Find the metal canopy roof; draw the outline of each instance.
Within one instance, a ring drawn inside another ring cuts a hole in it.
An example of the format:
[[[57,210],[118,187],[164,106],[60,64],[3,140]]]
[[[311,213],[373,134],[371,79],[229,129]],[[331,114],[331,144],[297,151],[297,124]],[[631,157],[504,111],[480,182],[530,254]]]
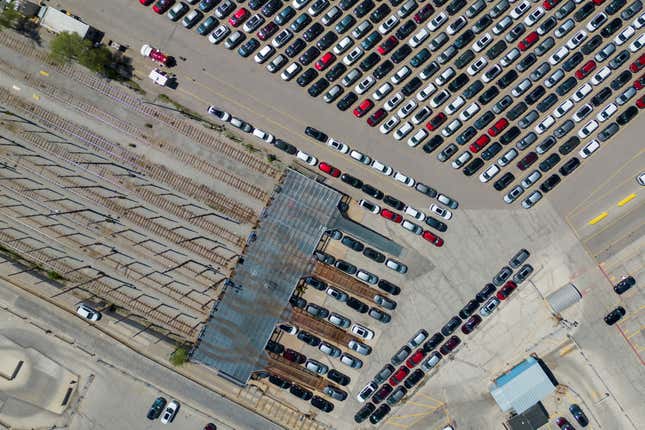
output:
[[[216,307],[200,336],[199,343],[193,354],[193,359],[218,370],[221,375],[241,385],[246,384],[252,373],[264,367],[268,363],[264,348],[277,323],[282,320],[288,301],[300,278],[310,270],[313,262],[312,255],[331,219],[337,212],[337,206],[341,198],[340,193],[289,169],[279,191],[274,197],[256,231],[256,240],[247,247],[243,262],[238,263],[222,301]]]
[[[527,410],[550,394],[555,390],[555,386],[537,359],[530,357],[496,380],[494,386],[489,391],[503,412],[507,412],[512,411],[519,414]]]

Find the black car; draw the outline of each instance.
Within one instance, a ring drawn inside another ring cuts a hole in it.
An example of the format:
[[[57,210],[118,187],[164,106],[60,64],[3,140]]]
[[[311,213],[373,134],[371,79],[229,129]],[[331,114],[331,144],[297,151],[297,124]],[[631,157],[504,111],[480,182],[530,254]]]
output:
[[[602,42],[603,38],[599,35],[596,35],[590,39],[581,47],[581,51],[584,55],[588,55],[594,51],[599,47]]]
[[[375,7],[375,3],[371,0],[365,0],[359,4],[354,10],[354,15],[359,18],[360,18],[366,15]]]
[[[282,389],[289,389],[292,385],[290,381],[285,380],[277,376],[274,375],[270,375],[268,379],[270,383],[271,383]]]
[[[345,11],[349,10],[350,8],[356,4],[358,0],[341,0],[341,2],[339,4],[340,8]]]
[[[465,320],[477,310],[479,306],[479,303],[475,300],[471,300],[460,310],[459,315],[460,318]]]
[[[363,182],[357,178],[354,177],[346,173],[345,173],[340,176],[341,180],[346,183],[353,187],[358,189],[362,188],[363,184]]]
[[[328,141],[328,135],[312,127],[309,127],[309,126],[305,128],[305,133],[306,135],[311,137],[320,142],[325,143]]]
[[[308,94],[312,97],[316,97],[321,94],[324,90],[328,88],[330,84],[329,83],[325,78],[320,78],[319,80],[315,82],[312,86],[308,88]]]
[[[407,38],[417,28],[416,23],[412,20],[408,20],[399,27],[395,33],[396,38],[400,40],[403,40]]]
[[[543,113],[550,109],[557,101],[558,99],[557,95],[553,93],[551,93],[540,102],[536,107],[539,112]]]
[[[367,403],[354,415],[354,419],[356,423],[362,423],[366,419],[375,411],[376,407],[375,405],[371,403]]]
[[[491,25],[493,21],[489,14],[485,14],[477,21],[476,21],[472,28],[477,34],[479,34],[484,31],[487,27]]]
[[[293,32],[297,33],[299,32],[312,21],[311,17],[305,13],[303,13],[295,20],[291,23],[290,28]]]
[[[618,12],[621,8],[625,6],[626,2],[626,0],[613,0],[605,9],[605,11],[608,15],[612,15]]]
[[[471,99],[477,94],[485,87],[481,81],[482,80],[477,80],[473,82],[464,90],[463,95],[466,99]]]
[[[297,82],[299,86],[304,87],[308,85],[310,83],[318,76],[318,72],[314,69],[310,68],[304,71],[297,79]]]
[[[303,50],[306,46],[306,42],[303,40],[299,38],[297,38],[294,42],[285,49],[285,53],[289,58],[293,58],[294,57]]]
[[[578,158],[574,157],[567,161],[560,167],[559,172],[564,176],[566,176],[570,174],[581,164]]]
[[[619,74],[611,83],[610,85],[613,90],[617,90],[630,81],[631,81],[632,77],[632,72],[629,70],[625,70]]]
[[[321,339],[314,335],[303,330],[302,330],[297,333],[297,338],[305,343],[314,347],[316,347],[321,343]]]
[[[531,53],[526,56],[520,60],[516,66],[517,71],[519,72],[523,72],[525,71],[537,61],[537,58],[535,54]]]
[[[587,417],[582,410],[577,404],[573,404],[569,406],[569,410],[572,415],[576,420],[582,427],[586,427],[589,423],[589,421]]]
[[[470,49],[469,49],[465,51],[456,59],[454,64],[457,69],[461,69],[468,65],[474,58],[475,56],[474,52]]]
[[[430,153],[437,149],[444,141],[443,137],[442,136],[437,134],[437,135],[432,136],[428,142],[422,147],[423,151],[427,153]]]
[[[510,129],[500,136],[499,141],[504,145],[506,145],[511,142],[517,137],[519,136],[521,132],[519,128],[516,126],[514,126],[510,128]]]
[[[561,182],[561,178],[556,174],[553,174],[543,182],[540,186],[540,190],[544,193],[546,193],[553,189]]]
[[[433,61],[425,67],[421,73],[424,77],[424,79],[427,79],[434,75],[435,73],[439,71],[440,67],[439,64],[435,61]]]
[[[361,189],[363,192],[372,197],[376,199],[380,200],[384,197],[384,193],[383,192],[368,184],[364,184]]]
[[[321,53],[319,49],[314,46],[310,46],[299,58],[299,62],[304,66],[308,65],[317,58],[320,54]]]
[[[475,34],[472,30],[468,29],[467,30],[463,32],[460,36],[455,39],[454,44],[453,44],[455,48],[460,49],[464,47],[475,38]]]
[[[503,147],[501,143],[497,142],[495,142],[490,145],[483,151],[482,150],[481,157],[482,159],[487,161],[493,158],[494,156],[500,152]]]
[[[303,400],[308,401],[313,397],[313,393],[310,391],[306,389],[296,385],[292,385],[290,389],[290,393],[295,396]]]
[[[633,276],[629,276],[625,277],[618,283],[614,286],[614,291],[618,294],[622,294],[627,291],[633,286],[634,286],[636,282]]]
[[[444,222],[440,221],[433,217],[429,216],[427,216],[425,220],[426,224],[431,227],[441,232],[445,232],[447,230],[447,226]]]
[[[576,68],[582,61],[584,57],[582,53],[580,52],[576,52],[568,58],[563,64],[563,69],[568,72]]]
[[[271,0],[265,4],[262,8],[262,14],[267,18],[271,16],[277,12],[282,5],[283,4],[281,0]]]
[[[560,157],[557,153],[554,153],[550,155],[543,161],[538,166],[540,171],[545,172],[549,171],[552,168],[559,162],[561,158]]]
[[[630,121],[639,113],[639,109],[635,106],[633,106],[633,105],[629,107],[622,113],[617,117],[616,122],[618,125],[622,126],[626,124]]]
[[[487,283],[482,290],[479,291],[476,296],[475,299],[478,303],[484,303],[496,290],[496,289],[495,285],[491,283]]]
[[[606,324],[611,326],[621,319],[626,313],[625,309],[621,306],[619,306],[613,310],[603,318]]]
[[[349,297],[345,303],[346,303],[346,305],[360,313],[365,313],[369,310],[369,306],[364,303],[361,301],[353,297]]]
[[[402,210],[407,206],[403,202],[389,195],[385,195],[383,199],[383,202],[389,206],[397,210]]]
[[[295,16],[296,12],[291,6],[287,6],[282,10],[280,12],[274,19],[274,22],[279,25],[283,25],[287,23],[289,20]]]
[[[425,374],[421,369],[417,369],[411,373],[405,380],[404,385],[406,389],[410,389],[416,385],[416,384],[422,380],[425,375]]]
[[[350,92],[343,96],[337,104],[337,108],[342,111],[346,110],[350,107],[358,100],[358,96],[354,93]]]
[[[147,414],[147,418],[150,420],[155,420],[160,417],[161,413],[163,412],[165,407],[167,403],[166,399],[162,397],[157,397],[151,406]]]
[[[489,88],[481,94],[478,100],[481,105],[485,105],[492,101],[500,92],[498,87],[494,85],[493,86]]]
[[[507,118],[510,122],[518,118],[528,109],[528,105],[524,102],[520,102],[516,104],[507,112]]]
[[[383,404],[369,417],[370,423],[375,424],[379,423],[391,410],[390,406],[386,405],[388,404]]]
[[[580,139],[576,136],[572,136],[563,144],[559,147],[558,152],[563,155],[567,155],[569,153],[579,145],[580,141]]]
[[[456,140],[457,144],[462,145],[466,143],[470,140],[477,135],[477,131],[473,126],[469,126],[469,127],[457,136]]]
[[[495,117],[494,113],[490,111],[485,111],[476,121],[475,119],[474,125],[477,129],[481,130],[485,128]]]
[[[557,21],[556,17],[552,16],[542,22],[542,23],[538,28],[539,31],[541,31],[541,34],[546,34],[557,25]]]
[[[372,52],[364,59],[360,62],[359,67],[363,72],[367,72],[368,71],[377,64],[380,59],[380,55],[375,52]]]
[[[369,18],[371,22],[375,24],[381,21],[387,16],[391,13],[391,8],[386,4],[381,4],[380,6],[371,13]]]
[[[404,60],[412,51],[412,49],[408,44],[404,44],[399,48],[395,51],[391,57],[391,61],[396,64],[398,64]]]
[[[504,189],[515,179],[514,175],[510,172],[506,172],[502,177],[495,181],[493,185],[496,190],[500,191]]]
[[[423,349],[426,354],[430,352],[438,346],[445,338],[441,333],[435,333],[434,335],[423,344]]]
[[[334,407],[332,403],[328,401],[323,398],[316,395],[311,400],[311,405],[327,413],[333,411]]]
[[[386,259],[385,255],[380,252],[375,250],[375,249],[368,247],[366,247],[363,252],[363,255],[368,258],[378,263],[383,263]]]
[[[271,340],[270,339],[264,349],[275,354],[280,355],[284,352],[284,346],[281,344],[277,342]]]
[[[443,326],[441,330],[441,334],[445,337],[449,336],[452,333],[460,326],[462,321],[460,317],[456,316],[454,316]]]
[[[416,68],[419,67],[425,63],[431,56],[430,52],[427,48],[423,48],[415,55],[413,57],[410,62],[411,66]]]
[[[607,38],[614,34],[614,33],[622,27],[622,20],[619,18],[615,18],[602,28],[600,33],[603,37]]]
[[[514,70],[512,69],[502,76],[500,78],[497,82],[497,84],[501,90],[507,87],[512,83],[518,78],[518,73]]]
[[[605,87],[598,92],[597,92],[595,96],[591,98],[591,103],[596,107],[600,106],[602,104],[611,96],[612,92],[610,88],[609,87]]]
[[[415,77],[410,80],[402,89],[401,91],[405,96],[409,96],[411,95],[422,86],[422,82],[420,78],[415,76]]]
[[[350,275],[354,275],[357,271],[357,267],[354,265],[343,260],[339,260],[335,263],[334,267]]]
[[[584,20],[586,18],[594,11],[595,7],[594,3],[590,1],[581,6],[574,14],[574,18],[576,22],[580,22]]]
[[[328,72],[325,75],[325,77],[328,81],[332,82],[339,78],[341,76],[346,72],[347,68],[342,62],[338,62],[330,68]]]
[[[349,236],[345,235],[341,240],[341,243],[351,249],[357,252],[362,252],[365,247],[363,243]]]
[[[453,0],[446,8],[446,12],[451,16],[452,16],[459,12],[466,4],[466,0]]]
[[[506,50],[507,46],[506,42],[504,40],[500,40],[497,42],[490,48],[486,51],[486,55],[490,61],[496,58]]]
[[[559,96],[563,96],[573,89],[575,87],[577,83],[577,79],[575,77],[571,76],[564,81],[563,81],[561,85],[556,89],[556,92]]]
[[[388,293],[393,295],[397,295],[400,294],[401,288],[384,279],[380,279],[377,285],[378,285],[379,288]]]
[[[513,27],[507,34],[505,37],[505,40],[510,43],[512,43],[516,41],[521,35],[525,33],[526,29],[525,25],[523,23],[519,23]]]
[[[267,1],[268,0],[249,0],[249,8],[252,10],[256,10],[263,6]]]
[[[393,63],[389,60],[384,60],[380,65],[376,67],[373,74],[375,78],[376,79],[380,79],[384,77],[390,72],[392,71],[394,67]]]
[[[348,376],[340,372],[335,369],[331,369],[327,374],[327,378],[336,383],[342,386],[346,386],[351,382],[351,378]]]
[[[238,50],[239,55],[243,57],[247,57],[253,53],[260,45],[260,42],[254,38],[251,38],[242,45]]]
[[[292,295],[289,300],[290,304],[295,307],[303,309],[307,304],[307,302],[305,299],[301,297],[296,295]]]
[[[541,85],[540,85],[536,87],[526,96],[525,101],[527,104],[531,105],[538,101],[546,92],[545,88]]]
[[[338,37],[336,33],[332,31],[328,31],[327,33],[316,42],[316,46],[321,50],[325,50],[331,46],[332,44],[338,40]],[[343,63],[338,63],[341,64]]]
[[[453,93],[458,91],[459,90],[467,83],[468,83],[469,79],[468,75],[464,73],[462,73],[456,77],[452,80],[448,86],[449,91],[453,92]]]

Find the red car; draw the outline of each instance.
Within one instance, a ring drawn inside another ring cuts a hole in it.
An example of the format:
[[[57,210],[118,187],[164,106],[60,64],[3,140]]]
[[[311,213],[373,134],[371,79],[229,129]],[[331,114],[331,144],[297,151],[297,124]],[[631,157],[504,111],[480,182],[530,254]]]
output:
[[[645,96],[641,96],[636,102],[636,106],[640,109],[641,109],[645,108]]]
[[[333,177],[339,177],[341,173],[341,171],[340,170],[325,162],[321,162],[318,166],[320,170],[328,174]]]
[[[386,117],[386,112],[384,108],[380,108],[372,114],[367,120],[368,125],[372,127],[376,126],[379,123]]]
[[[573,426],[569,423],[567,419],[563,417],[558,417],[556,420],[556,424],[558,425],[560,429],[565,430],[575,430]]]
[[[591,60],[588,61],[588,62],[584,64],[581,68],[576,71],[575,74],[576,78],[581,79],[582,79],[588,75],[594,70],[596,69],[596,65],[595,61]]]
[[[382,209],[380,213],[381,216],[396,223],[401,223],[402,219],[402,216],[387,209]]]
[[[423,231],[422,236],[424,239],[430,242],[437,247],[441,247],[444,243],[443,239],[435,235],[431,232],[426,230],[427,231]]]
[[[410,369],[404,366],[401,366],[390,378],[388,382],[391,386],[395,386],[397,385],[404,380],[406,376],[410,373]]]
[[[525,51],[526,50],[532,46],[538,41],[539,37],[538,33],[536,31],[532,31],[534,32],[529,33],[523,40],[519,42],[518,47],[521,51]]]
[[[489,143],[491,139],[488,135],[484,134],[485,135],[480,136],[477,140],[470,145],[469,148],[473,153],[477,153]]]
[[[473,315],[463,324],[461,328],[462,332],[466,335],[470,334],[481,322],[482,320],[481,316],[480,316],[476,314],[474,315]]]
[[[431,16],[434,12],[435,11],[432,5],[428,4],[427,4],[421,8],[413,17],[414,21],[418,24],[420,24]]]
[[[378,404],[384,400],[393,390],[393,387],[388,384],[384,384],[373,396],[371,400],[374,404]]]
[[[424,348],[420,348],[410,356],[406,362],[406,366],[411,369],[415,367],[422,361],[426,354],[423,349]]]
[[[377,51],[382,55],[384,55],[390,52],[398,43],[398,39],[394,36],[393,35],[389,37],[382,43],[382,44],[378,46]]]
[[[374,105],[374,104],[370,99],[366,99],[356,108],[354,109],[353,113],[355,117],[359,118],[365,115]]]
[[[461,342],[460,338],[456,336],[453,336],[447,340],[440,348],[440,350],[439,350],[442,355],[446,355],[453,351]]]
[[[633,85],[636,90],[640,90],[644,88],[645,88],[645,75],[643,75],[633,83]]]
[[[278,25],[273,22],[269,22],[267,25],[258,31],[257,35],[260,40],[264,41],[266,40],[274,34],[276,33],[279,28]]]
[[[296,363],[301,364],[305,363],[307,357],[291,349],[288,348],[284,350],[283,357],[287,360]]]
[[[229,22],[233,27],[237,27],[243,23],[250,15],[250,12],[245,8],[243,7],[239,9],[229,18]]]
[[[496,297],[500,300],[504,300],[517,288],[517,284],[515,282],[511,281],[507,281],[505,285],[497,292]]]
[[[549,10],[550,10],[558,4],[559,4],[561,0],[545,0],[543,3],[543,5],[544,9]]]
[[[330,52],[327,52],[316,62],[314,66],[318,71],[322,71],[326,69],[336,60],[336,56]]]
[[[152,8],[154,12],[158,14],[162,14],[166,12],[175,2],[175,0],[158,0],[156,4]]]
[[[508,120],[506,118],[502,118],[496,122],[491,128],[489,128],[488,132],[491,137],[493,137],[497,135],[505,129],[509,124]]]
[[[605,0],[593,0],[593,3],[596,5],[602,5],[600,4],[604,3]]]
[[[517,167],[521,170],[525,170],[535,162],[538,158],[538,156],[536,152],[531,151],[517,163]]]
[[[434,131],[435,130],[448,119],[445,113],[441,112],[435,116],[426,124],[426,128],[430,131]]]
[[[629,66],[629,68],[632,72],[636,73],[645,67],[645,54],[643,54],[635,61]]]
[[[139,0],[141,4],[145,6],[149,6],[154,0]]]

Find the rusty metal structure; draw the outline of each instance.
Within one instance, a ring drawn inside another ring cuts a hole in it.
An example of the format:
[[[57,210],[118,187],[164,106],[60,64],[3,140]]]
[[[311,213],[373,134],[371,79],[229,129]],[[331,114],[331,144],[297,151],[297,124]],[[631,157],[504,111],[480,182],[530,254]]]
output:
[[[317,261],[314,266],[312,271],[312,275],[328,283],[336,286],[340,289],[347,293],[364,298],[372,302],[376,294],[386,295],[385,293],[379,290],[373,288],[353,277],[344,273],[333,267]]]

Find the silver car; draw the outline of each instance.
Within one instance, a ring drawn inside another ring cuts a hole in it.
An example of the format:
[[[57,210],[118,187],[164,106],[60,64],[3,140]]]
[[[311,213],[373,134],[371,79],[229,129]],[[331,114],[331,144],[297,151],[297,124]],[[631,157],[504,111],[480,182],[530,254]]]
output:
[[[341,328],[347,328],[351,325],[351,321],[347,318],[341,315],[334,312],[333,312],[328,316],[328,321],[337,326]]]
[[[359,359],[349,354],[345,353],[343,353],[340,358],[341,363],[342,363],[352,368],[356,368],[357,369],[362,367],[363,366],[363,362]]]
[[[524,189],[520,186],[516,186],[507,193],[503,198],[506,203],[509,204],[516,200],[524,191]]]
[[[534,192],[530,194],[527,198],[522,201],[522,207],[526,209],[528,209],[535,205],[542,197],[542,193],[539,191],[534,191]]]

